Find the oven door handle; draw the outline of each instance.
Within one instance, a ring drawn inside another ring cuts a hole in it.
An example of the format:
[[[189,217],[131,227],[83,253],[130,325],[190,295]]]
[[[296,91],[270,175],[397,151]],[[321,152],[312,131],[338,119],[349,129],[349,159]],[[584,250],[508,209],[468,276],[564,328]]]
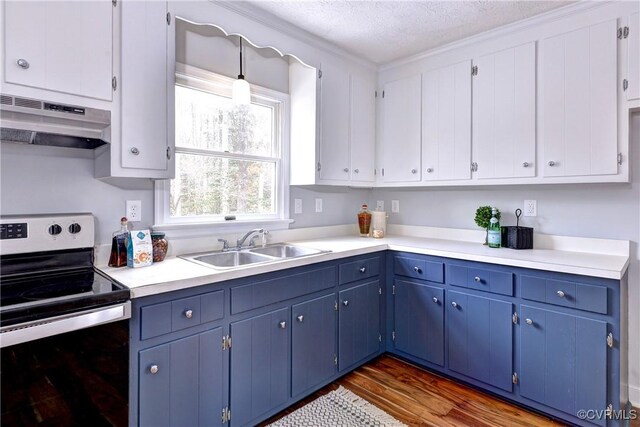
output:
[[[5,327],[0,330],[0,348],[59,334],[112,322],[131,318],[131,302],[128,301],[124,303],[112,306],[54,317],[43,320],[39,320]]]

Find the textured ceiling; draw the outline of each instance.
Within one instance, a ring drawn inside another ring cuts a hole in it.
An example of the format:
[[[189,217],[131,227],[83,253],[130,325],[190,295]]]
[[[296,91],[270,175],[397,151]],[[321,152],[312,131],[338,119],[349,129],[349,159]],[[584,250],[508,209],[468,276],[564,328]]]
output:
[[[464,1],[380,1],[318,0],[278,1],[259,0],[246,2],[256,7],[364,58],[378,64],[382,64],[446,44],[494,28],[548,11],[566,5],[570,1],[488,1],[484,0]]]

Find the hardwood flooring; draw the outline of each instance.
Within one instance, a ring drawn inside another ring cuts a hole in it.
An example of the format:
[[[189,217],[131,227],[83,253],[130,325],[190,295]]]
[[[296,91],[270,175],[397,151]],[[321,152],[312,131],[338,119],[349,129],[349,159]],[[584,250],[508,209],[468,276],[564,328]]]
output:
[[[544,427],[565,425],[539,414],[527,410],[485,393],[424,370],[388,355],[384,355],[350,373],[260,425],[266,425],[292,412],[296,409],[342,385],[409,426],[456,426],[490,427],[499,426],[510,427],[519,426]],[[631,427],[640,427],[640,421],[631,422]]]

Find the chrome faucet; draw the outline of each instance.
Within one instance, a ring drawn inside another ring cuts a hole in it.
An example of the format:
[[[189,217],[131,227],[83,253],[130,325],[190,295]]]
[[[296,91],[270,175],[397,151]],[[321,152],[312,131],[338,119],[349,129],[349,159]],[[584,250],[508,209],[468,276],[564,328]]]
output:
[[[257,235],[259,234],[263,234],[264,236],[265,230],[261,228],[257,228],[252,230],[248,232],[241,238],[237,240],[236,245],[237,243],[237,248],[235,249],[239,250],[242,249],[242,246],[248,238],[250,238],[248,247],[252,247],[255,246],[254,239],[258,237]]]

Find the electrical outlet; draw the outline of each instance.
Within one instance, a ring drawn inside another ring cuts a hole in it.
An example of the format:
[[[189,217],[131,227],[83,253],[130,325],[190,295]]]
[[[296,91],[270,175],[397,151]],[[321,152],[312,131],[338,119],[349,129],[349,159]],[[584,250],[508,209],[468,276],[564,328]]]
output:
[[[376,210],[379,211],[384,211],[384,201],[382,200],[378,200],[376,203]]]
[[[125,215],[130,222],[136,222],[141,221],[142,216],[141,207],[141,200],[126,200],[126,213]]]
[[[294,200],[294,214],[302,214],[302,199],[297,198],[295,199]]]
[[[323,210],[323,199],[321,198],[316,198],[315,201],[315,209],[316,213],[321,213]]]
[[[527,217],[536,217],[537,215],[537,201],[535,200],[525,200],[524,203],[523,215]]]
[[[392,213],[398,213],[400,212],[399,207],[399,200],[392,200]]]

